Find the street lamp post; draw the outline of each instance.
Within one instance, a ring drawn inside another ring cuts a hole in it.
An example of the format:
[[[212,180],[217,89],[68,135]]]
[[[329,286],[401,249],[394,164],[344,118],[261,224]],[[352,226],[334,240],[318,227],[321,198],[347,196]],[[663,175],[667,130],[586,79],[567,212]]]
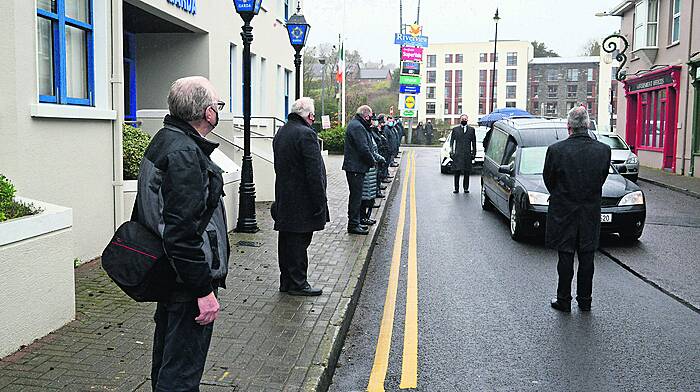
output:
[[[320,60],[319,58],[319,63],[323,66],[322,69],[322,82],[321,103],[322,107],[321,112],[321,117],[323,117],[325,113],[325,82],[326,64],[326,60],[325,58],[321,58]]]
[[[493,60],[494,62],[492,79],[491,92],[491,97],[490,112],[493,112],[495,103],[494,95],[495,91],[496,77],[497,53],[498,28],[498,23],[500,19],[499,15],[498,8],[497,8],[493,19],[495,23],[495,28],[494,51],[494,56]]]
[[[301,89],[301,70],[302,58],[301,51],[305,45],[308,37],[308,33],[310,29],[310,25],[306,22],[305,18],[301,13],[300,3],[298,0],[296,13],[289,18],[286,26],[288,31],[290,42],[295,51],[294,61],[296,74],[295,83],[296,91],[295,95],[296,99],[300,99]]]
[[[251,112],[251,53],[250,48],[253,38],[251,22],[254,16],[258,14],[263,0],[234,0],[236,11],[244,21],[241,35],[244,47],[243,52],[243,106],[244,128],[244,153],[242,161],[241,181],[239,189],[239,214],[235,231],[239,232],[252,233],[259,231],[256,220],[255,205],[255,186],[253,180],[253,169],[250,145],[251,132],[250,128]]]

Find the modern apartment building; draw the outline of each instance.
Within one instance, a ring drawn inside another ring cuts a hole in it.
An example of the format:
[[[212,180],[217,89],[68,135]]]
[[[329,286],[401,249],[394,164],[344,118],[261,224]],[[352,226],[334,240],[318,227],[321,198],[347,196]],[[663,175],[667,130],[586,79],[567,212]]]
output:
[[[528,41],[498,41],[497,52],[494,57],[494,42],[448,43],[431,43],[424,53],[424,61],[421,73],[421,93],[418,104],[419,112],[418,120],[423,122],[430,120],[434,123],[438,120],[451,124],[458,124],[461,113],[470,115],[470,121],[475,122],[482,116],[489,113],[492,100],[494,108],[509,107],[525,108],[527,97],[527,78],[528,64],[533,56],[533,48]],[[495,84],[493,97],[490,91]],[[494,61],[497,69],[494,75]]]
[[[574,57],[570,58],[554,57],[535,58],[530,61],[528,75],[528,97],[527,110],[534,115],[539,115],[565,118],[569,110],[578,105],[585,105],[588,109],[591,119],[596,120],[598,129],[603,130],[611,130],[611,117],[614,125],[615,105],[610,105],[614,102],[613,73],[617,69],[614,65],[610,55],[606,56]]]
[[[628,76],[618,88],[619,125],[618,131],[627,141],[638,155],[642,165],[665,170],[683,175],[699,176],[700,154],[700,96],[698,89],[697,68],[700,62],[700,4],[693,0],[639,0],[635,1],[623,1],[613,8],[610,14],[621,17],[621,33],[630,44],[626,54],[629,60],[624,69]]]

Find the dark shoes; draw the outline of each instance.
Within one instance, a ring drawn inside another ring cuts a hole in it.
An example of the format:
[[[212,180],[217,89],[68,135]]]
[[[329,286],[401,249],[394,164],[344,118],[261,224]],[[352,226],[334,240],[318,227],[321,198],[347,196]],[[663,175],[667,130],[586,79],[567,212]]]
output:
[[[454,190],[453,193],[455,194],[459,193],[459,190]]]
[[[562,300],[557,299],[553,299],[551,302],[551,307],[557,310],[564,312],[571,312],[571,306],[570,302],[568,303],[567,303]]]
[[[352,234],[363,235],[368,235],[369,233],[369,229],[365,226],[357,226],[355,227],[348,227],[348,233]]]
[[[362,225],[370,226],[375,224],[377,223],[376,220],[370,219],[362,219],[361,222]]]
[[[389,165],[392,167],[398,167],[399,165],[398,163],[394,162],[393,162]]]
[[[380,181],[383,183],[388,184],[392,182],[389,178],[387,178]]]
[[[382,192],[377,192],[376,198],[383,199],[386,197]]]
[[[286,291],[288,295],[297,296],[318,296],[322,294],[322,289],[312,288],[307,282],[302,288],[296,289],[290,289]],[[279,290],[282,291],[282,289]]]
[[[466,194],[470,193],[471,192],[467,189],[465,189],[464,192]]]
[[[380,185],[380,190],[386,190],[387,188],[387,186],[385,185]]]

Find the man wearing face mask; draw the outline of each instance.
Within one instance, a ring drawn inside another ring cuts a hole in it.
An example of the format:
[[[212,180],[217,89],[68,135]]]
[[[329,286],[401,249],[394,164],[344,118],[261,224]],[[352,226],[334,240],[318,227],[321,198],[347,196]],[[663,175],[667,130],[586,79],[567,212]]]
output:
[[[356,114],[348,124],[346,130],[344,149],[344,160],[342,168],[346,173],[349,189],[348,214],[348,232],[352,234],[367,235],[369,231],[367,226],[361,224],[362,191],[365,173],[376,164],[373,153],[370,148],[370,134],[369,134],[373,113],[371,107],[364,105],[358,108]]]
[[[218,288],[225,288],[230,251],[224,207],[222,170],[209,158],[218,145],[205,138],[218,124],[220,111],[224,106],[211,83],[204,77],[188,77],[174,81],[168,96],[169,113],[164,120],[164,126],[152,139],[141,162],[138,180],[138,192],[132,219],[147,227],[162,238],[164,251],[177,275],[175,288],[167,301],[158,302],[154,318],[155,322],[151,378],[153,391],[197,391],[199,387],[213,330],[213,323],[219,315],[219,304],[216,296]]]
[[[279,290],[290,295],[305,296],[314,296],[323,294],[321,289],[311,287],[307,280],[308,259],[307,250],[312,240],[313,232],[323,230],[326,223],[330,221],[326,191],[327,182],[326,173],[317,135],[311,126],[315,119],[314,101],[310,98],[304,97],[293,103],[287,122],[276,134],[273,141],[274,167],[276,175],[275,188],[275,201],[272,206],[271,211],[275,223],[273,228],[279,232],[278,243],[278,256],[280,272],[280,283]]]
[[[453,161],[452,165],[452,169],[454,176],[454,193],[459,193],[460,174],[464,176],[463,181],[463,185],[464,193],[469,193],[469,182],[473,159],[476,155],[476,141],[475,130],[468,125],[468,115],[462,114],[460,118],[460,124],[452,129],[451,140],[451,157]]]

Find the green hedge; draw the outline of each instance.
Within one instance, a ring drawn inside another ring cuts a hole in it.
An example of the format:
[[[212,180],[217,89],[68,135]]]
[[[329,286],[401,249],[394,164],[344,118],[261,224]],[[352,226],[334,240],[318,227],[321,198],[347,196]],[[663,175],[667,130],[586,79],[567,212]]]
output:
[[[146,149],[151,141],[151,136],[140,129],[126,124],[123,124],[123,176],[125,180],[136,180],[138,176],[140,164]]]
[[[345,128],[341,126],[336,127],[328,129],[323,131],[319,133],[319,138],[323,139],[324,143],[324,148],[330,152],[339,153],[343,153],[344,149],[345,135]]]
[[[9,179],[7,179],[4,175],[0,174],[0,222],[29,215],[33,215],[41,212],[41,208],[36,208],[33,204],[29,203],[18,202],[14,200],[16,189]]]

